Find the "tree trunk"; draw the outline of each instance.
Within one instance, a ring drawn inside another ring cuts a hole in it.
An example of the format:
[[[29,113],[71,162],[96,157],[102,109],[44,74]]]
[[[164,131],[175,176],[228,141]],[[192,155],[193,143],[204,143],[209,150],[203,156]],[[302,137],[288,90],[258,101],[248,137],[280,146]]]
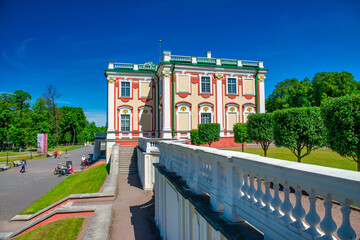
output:
[[[264,156],[267,157],[267,148],[265,147],[263,148],[264,152]]]
[[[358,157],[357,158],[357,171],[360,171],[360,156]]]
[[[242,152],[244,152],[244,143],[242,143]]]
[[[301,160],[301,150],[300,145],[297,150],[298,155],[297,156],[297,162],[299,162],[300,164]]]

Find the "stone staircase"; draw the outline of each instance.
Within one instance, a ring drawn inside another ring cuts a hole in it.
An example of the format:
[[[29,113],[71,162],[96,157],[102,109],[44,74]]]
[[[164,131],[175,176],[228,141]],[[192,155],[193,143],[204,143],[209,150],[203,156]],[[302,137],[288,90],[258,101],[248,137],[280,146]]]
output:
[[[137,152],[136,147],[132,146],[122,146],[120,147],[119,162],[119,173],[122,174],[137,174],[138,171],[137,166]]]

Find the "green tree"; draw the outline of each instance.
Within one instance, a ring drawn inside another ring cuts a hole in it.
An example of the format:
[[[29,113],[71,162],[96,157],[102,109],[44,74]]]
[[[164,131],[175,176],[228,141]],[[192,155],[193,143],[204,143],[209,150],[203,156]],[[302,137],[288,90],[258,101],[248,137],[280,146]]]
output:
[[[247,123],[236,123],[238,124],[234,124],[233,128],[234,134],[234,139],[236,143],[241,143],[242,145],[242,152],[244,152],[244,143],[247,142],[251,141],[248,134]]]
[[[199,131],[199,136],[200,142],[204,142],[209,144],[209,147],[211,147],[212,142],[219,141],[220,137],[220,124],[214,123],[204,123],[198,125]]]
[[[190,133],[191,144],[196,145],[200,145],[208,143],[206,142],[201,142],[201,141],[199,137],[199,130],[195,129],[197,130],[191,130]]]
[[[79,139],[83,142],[85,138],[85,137],[83,133],[82,133],[87,124],[87,122],[83,109],[79,107],[72,107],[64,106],[60,108],[61,116],[60,126],[63,130],[63,132],[71,131],[73,140],[72,143],[73,144]],[[81,133],[83,134],[81,138],[77,138],[78,133],[79,134]]]
[[[283,81],[278,83],[273,91],[266,100],[266,108],[268,112],[272,112],[279,109],[284,109],[296,107],[310,107],[312,103],[312,84],[308,78],[306,78],[302,81],[298,81],[295,77],[291,79],[287,79]]]
[[[9,138],[9,134],[10,128],[13,123],[14,119],[13,103],[13,99],[12,94],[3,93],[0,97],[0,145],[3,150],[6,146],[3,142],[7,140],[11,140]]]
[[[358,92],[359,83],[356,82],[352,74],[344,71],[345,72],[320,72],[315,74],[312,81],[313,85],[314,99],[315,106],[320,106],[321,101],[329,97],[340,97],[346,95],[352,94]]]
[[[345,96],[338,98],[330,98],[322,102],[321,107],[321,113],[324,121],[327,143],[330,148],[342,156],[352,158],[357,164],[357,170],[360,171],[360,94],[353,95]]]
[[[64,139],[66,143],[66,145],[70,144],[70,143],[72,136],[70,132],[69,131],[64,134]]]
[[[267,155],[267,151],[270,144],[274,141],[273,132],[272,114],[270,113],[262,113],[260,114],[252,114],[248,116],[248,120],[247,125],[249,138],[254,141],[259,142],[264,152],[264,156],[266,157]]]
[[[55,127],[54,126],[55,132],[55,136],[51,137],[55,140],[56,146],[57,147],[58,147],[59,135],[59,110],[56,103],[56,100],[61,97],[61,94],[60,94],[55,86],[49,85],[51,86],[48,86],[44,94],[43,95],[46,100],[47,104],[49,109],[52,114],[52,119],[51,123],[54,123]]]
[[[319,107],[312,107],[310,108],[295,108],[275,111],[273,116],[274,122],[274,138],[276,146],[282,146],[288,148],[297,157],[297,161],[301,163],[301,159],[311,153],[311,151],[323,146],[324,144],[324,129]]]

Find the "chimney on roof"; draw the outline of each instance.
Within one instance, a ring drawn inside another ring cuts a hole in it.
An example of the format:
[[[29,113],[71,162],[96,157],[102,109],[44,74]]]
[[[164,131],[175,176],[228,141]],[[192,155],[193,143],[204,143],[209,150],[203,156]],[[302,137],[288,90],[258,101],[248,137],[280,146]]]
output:
[[[206,52],[207,58],[211,58],[211,51],[208,51]]]

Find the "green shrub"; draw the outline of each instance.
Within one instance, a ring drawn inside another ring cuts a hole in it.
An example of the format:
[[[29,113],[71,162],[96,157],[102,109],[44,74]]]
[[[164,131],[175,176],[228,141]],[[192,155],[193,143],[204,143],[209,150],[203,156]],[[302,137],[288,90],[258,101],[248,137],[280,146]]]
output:
[[[323,123],[321,118],[320,109],[316,107],[310,108],[303,107],[305,108],[294,108],[275,111],[273,116],[274,124],[274,138],[276,146],[282,146],[288,148],[297,157],[297,161],[301,163],[301,159],[311,153],[311,151],[323,146],[324,144],[324,132]],[[307,150],[304,154],[303,150]]]
[[[199,130],[191,130],[190,132],[191,144],[196,145],[200,145],[208,143],[206,142],[201,142],[200,138],[199,137]]]
[[[321,105],[321,112],[325,128],[325,135],[328,146],[342,156],[347,157],[351,157],[357,164],[357,170],[360,171],[360,94],[355,95],[351,95],[338,98],[332,98],[324,100]]]
[[[273,141],[273,133],[272,114],[270,113],[262,113],[260,114],[252,114],[248,116],[248,134],[250,139],[257,142],[261,144],[261,146],[264,152],[264,156],[267,156],[267,151],[269,146]]]
[[[211,143],[217,141],[219,141],[220,135],[220,124],[214,123],[203,123],[205,124],[200,124],[198,125],[199,129],[199,138],[201,142],[204,142],[209,144],[209,147],[211,147]]]
[[[242,145],[242,152],[244,152],[244,143],[247,142],[251,141],[248,134],[247,125],[246,123],[236,123],[238,124],[234,124],[233,128],[234,134],[234,139],[236,143],[241,143]]]

